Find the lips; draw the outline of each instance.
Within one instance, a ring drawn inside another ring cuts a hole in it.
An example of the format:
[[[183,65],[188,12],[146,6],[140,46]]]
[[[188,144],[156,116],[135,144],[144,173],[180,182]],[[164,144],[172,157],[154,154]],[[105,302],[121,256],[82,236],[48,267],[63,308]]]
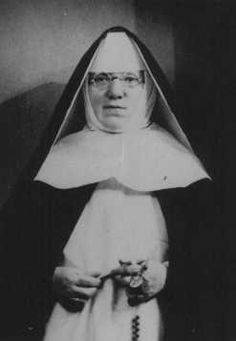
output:
[[[120,110],[124,109],[122,110],[126,109],[126,107],[119,105],[106,105],[105,104],[104,109],[120,109],[118,110],[122,109]]]

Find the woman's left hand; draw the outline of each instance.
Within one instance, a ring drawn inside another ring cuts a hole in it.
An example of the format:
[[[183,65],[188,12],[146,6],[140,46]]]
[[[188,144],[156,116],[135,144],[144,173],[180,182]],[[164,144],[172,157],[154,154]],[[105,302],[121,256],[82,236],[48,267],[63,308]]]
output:
[[[109,277],[113,278],[120,286],[128,286],[130,282],[132,276],[135,276],[139,274],[140,270],[140,265],[135,265],[131,263],[133,262],[124,262],[120,261],[120,266],[119,266],[111,271],[109,275]]]
[[[163,288],[165,284],[167,274],[168,262],[161,262],[154,260],[149,260],[145,269],[141,268],[142,265],[137,264],[133,265],[130,261],[130,263],[126,262],[125,267],[123,263],[117,268],[112,271],[112,277],[121,285],[125,286],[126,288],[128,299],[130,305],[135,305],[149,300],[157,295]]]

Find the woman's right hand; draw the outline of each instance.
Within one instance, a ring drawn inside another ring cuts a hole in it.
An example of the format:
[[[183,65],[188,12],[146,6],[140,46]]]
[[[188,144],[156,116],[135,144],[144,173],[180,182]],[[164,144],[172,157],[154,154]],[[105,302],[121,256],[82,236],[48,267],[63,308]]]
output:
[[[80,270],[74,267],[66,266],[60,266],[55,269],[53,277],[53,283],[54,289],[59,299],[65,301],[71,305],[75,308],[78,307],[78,308],[83,307],[87,300],[95,294],[97,290],[101,285],[101,281],[98,273],[88,274],[81,273]]]

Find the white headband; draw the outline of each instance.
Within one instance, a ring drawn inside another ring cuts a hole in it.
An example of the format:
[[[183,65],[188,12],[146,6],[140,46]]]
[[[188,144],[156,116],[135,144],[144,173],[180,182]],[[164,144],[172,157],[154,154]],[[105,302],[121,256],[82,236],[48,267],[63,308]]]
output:
[[[90,72],[118,72],[135,71],[145,69],[144,65],[142,61],[136,48],[128,36],[123,32],[116,32],[114,33],[109,33],[99,46],[99,49],[95,59],[92,64]]]

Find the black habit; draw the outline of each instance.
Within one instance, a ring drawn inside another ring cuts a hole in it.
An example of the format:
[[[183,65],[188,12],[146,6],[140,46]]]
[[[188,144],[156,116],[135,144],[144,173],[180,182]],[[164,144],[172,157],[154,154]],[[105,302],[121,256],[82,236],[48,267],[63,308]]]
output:
[[[59,189],[38,181],[32,181],[45,158],[54,140],[62,121],[92,56],[102,38],[110,31],[124,31],[137,43],[144,57],[170,103],[170,92],[164,76],[159,66],[146,47],[130,32],[122,28],[114,28],[104,33],[91,47],[82,59],[64,92],[42,141],[16,187],[12,196],[5,205],[1,214],[1,272],[0,276],[1,314],[1,337],[11,336],[18,340],[24,335],[34,341],[34,337],[42,335],[45,323],[56,300],[52,287],[52,278],[55,267],[62,261],[63,249],[78,219],[94,190],[96,184],[87,185],[79,188]],[[211,179],[203,179],[184,188],[179,187],[152,192],[159,200],[166,221],[169,240],[169,266],[166,285],[157,297],[163,310],[165,335],[164,341],[222,341],[222,284],[223,264],[222,251],[224,244],[217,220],[217,195],[214,190]],[[86,124],[83,114],[76,122],[72,122],[70,132],[79,130]],[[154,108],[151,120],[159,124],[165,126],[164,120],[154,112],[158,110]],[[78,112],[83,105],[82,100],[78,104]]]

